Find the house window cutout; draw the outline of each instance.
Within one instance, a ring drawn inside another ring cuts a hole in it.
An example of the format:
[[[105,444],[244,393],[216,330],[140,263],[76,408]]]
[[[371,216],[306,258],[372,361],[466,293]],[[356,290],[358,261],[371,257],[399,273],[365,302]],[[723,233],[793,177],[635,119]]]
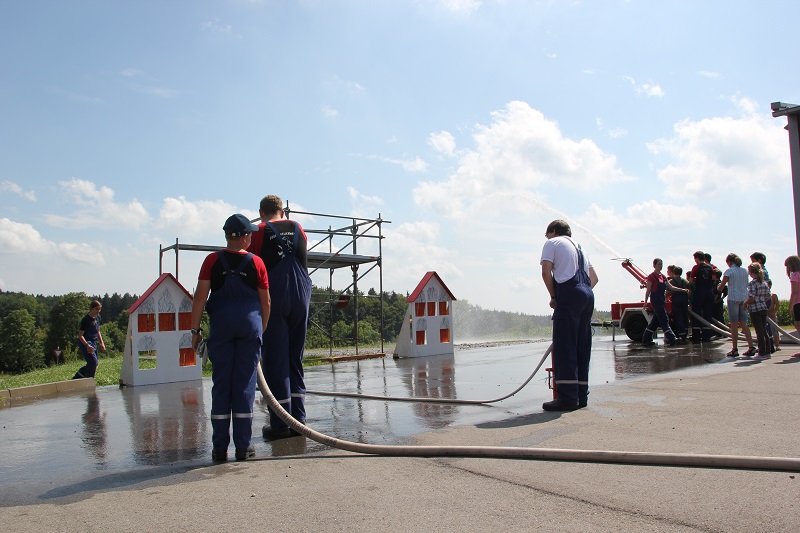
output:
[[[427,305],[427,312],[428,316],[436,316],[436,302],[428,302]]]
[[[156,329],[155,324],[156,326],[155,314],[151,313],[140,313],[138,316],[138,332],[155,332]]]
[[[426,343],[426,331],[424,330],[420,330],[416,331],[416,344],[419,345],[425,345]]]
[[[450,314],[449,303],[450,302],[444,301],[439,301],[438,304],[439,315],[444,316],[446,316]]]
[[[440,329],[440,343],[450,343],[450,329],[448,328],[442,328],[444,329]]]
[[[182,331],[187,331],[191,329],[191,323],[192,319],[191,316],[191,312],[178,312],[178,329]]]
[[[144,350],[138,352],[138,370],[155,370],[157,367],[157,350]]]
[[[197,358],[195,351],[192,347],[191,338],[191,334],[183,334],[179,343],[179,367],[195,366]]]
[[[176,317],[175,313],[158,313],[158,331],[176,331]]]
[[[425,302],[418,302],[416,303],[415,304],[415,316],[425,316]]]

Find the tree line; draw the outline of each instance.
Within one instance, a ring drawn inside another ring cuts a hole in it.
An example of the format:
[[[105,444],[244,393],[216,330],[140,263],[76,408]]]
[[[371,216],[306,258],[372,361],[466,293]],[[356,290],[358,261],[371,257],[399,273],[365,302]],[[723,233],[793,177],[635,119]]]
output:
[[[91,296],[79,291],[59,296],[49,296],[0,291],[0,372],[21,373],[45,366],[78,359],[77,339],[79,323],[88,312],[91,300],[98,300],[102,304],[101,331],[107,350],[98,354],[102,357],[119,356],[124,349],[128,323],[128,310],[138,299],[138,295],[117,293]],[[319,348],[353,346],[356,340],[363,345],[378,345],[381,340],[381,301],[383,305],[383,341],[394,344],[400,332],[408,306],[407,296],[401,293],[384,291],[381,296],[373,289],[358,293],[358,299],[350,290],[340,297],[339,292],[316,286],[312,288],[312,299],[306,348]],[[531,338],[549,334],[550,317],[483,309],[464,300],[453,301],[453,325],[456,341],[516,339]],[[356,315],[359,319],[356,332]],[[61,354],[56,358],[56,349]]]

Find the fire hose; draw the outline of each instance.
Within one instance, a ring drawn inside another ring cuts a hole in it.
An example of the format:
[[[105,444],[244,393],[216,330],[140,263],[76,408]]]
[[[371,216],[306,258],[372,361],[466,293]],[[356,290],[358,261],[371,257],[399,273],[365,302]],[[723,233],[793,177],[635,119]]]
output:
[[[377,445],[352,442],[325,435],[294,419],[277,401],[270,390],[258,364],[258,385],[270,409],[294,431],[323,445],[351,452],[373,455],[400,457],[451,457],[496,458],[549,461],[561,461],[622,464],[760,470],[800,472],[800,458],[673,453],[663,453],[620,451],[484,446],[428,446],[406,445]]]
[[[791,342],[795,344],[800,344],[800,339],[799,339],[779,326],[772,318],[768,317],[769,322]]]
[[[307,394],[326,396],[335,396],[388,401],[394,401],[424,403],[450,404],[471,405],[484,405],[498,402],[504,400],[513,396],[523,389],[534,377],[552,351],[552,342],[538,364],[529,377],[514,391],[501,397],[489,400],[466,400],[420,397],[398,397],[371,395],[356,393],[322,391],[306,390]],[[259,386],[261,386],[261,378],[259,378]],[[263,395],[263,387],[261,390]]]

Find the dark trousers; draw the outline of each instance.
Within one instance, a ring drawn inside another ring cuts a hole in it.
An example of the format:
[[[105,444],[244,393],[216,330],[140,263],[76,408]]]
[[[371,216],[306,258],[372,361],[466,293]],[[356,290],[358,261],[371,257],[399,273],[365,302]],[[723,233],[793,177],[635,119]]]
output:
[[[713,317],[713,294],[710,292],[695,292],[692,305],[692,311],[710,323]],[[713,332],[714,331],[702,323],[698,320],[692,319],[692,338],[695,340],[701,340],[706,341],[710,340]]]
[[[588,380],[592,341],[591,330],[591,322],[594,306],[594,295],[589,284],[565,282],[556,286],[556,302],[553,315],[553,362],[557,396],[561,400],[570,404],[586,404],[588,397]]]
[[[95,377],[97,366],[98,368],[97,344],[96,342],[86,341],[93,347],[94,351],[93,354],[89,354],[87,348],[82,344],[79,345],[79,349],[85,360],[86,364],[78,370],[72,379],[86,378]]]
[[[232,424],[233,441],[236,449],[245,449],[250,445],[252,433],[252,415],[257,375],[256,370],[261,350],[261,318],[260,309],[253,308],[249,313],[219,311],[211,315],[211,330],[208,342],[209,359],[212,363],[212,405],[211,412],[212,434],[212,444],[215,449],[227,449],[230,442],[230,429]]]
[[[766,324],[767,310],[750,312],[750,319],[756,333],[757,338],[759,355],[766,356],[771,353],[769,341],[770,341],[766,329]]]

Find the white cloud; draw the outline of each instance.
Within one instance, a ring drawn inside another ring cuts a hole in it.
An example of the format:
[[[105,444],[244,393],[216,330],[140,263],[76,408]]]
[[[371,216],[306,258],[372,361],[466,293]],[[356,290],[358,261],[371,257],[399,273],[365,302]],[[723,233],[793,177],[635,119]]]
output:
[[[461,150],[458,168],[447,181],[433,182],[421,182],[414,190],[415,201],[419,207],[436,210],[451,216],[465,212],[464,204],[491,194],[513,191],[515,196],[537,191],[540,186],[555,184],[561,189],[594,189],[617,182],[630,180],[617,165],[615,156],[605,153],[590,139],[573,140],[564,137],[557,124],[524,102],[512,101],[503,110],[492,113],[492,122],[489,126],[477,125],[473,137],[475,148]]]
[[[90,264],[101,266],[105,264],[102,252],[95,247],[84,243],[55,243],[46,239],[30,224],[15,222],[7,218],[0,218],[0,253],[24,256],[30,254],[45,256],[50,256],[49,262],[59,256],[74,262]]]
[[[629,76],[623,76],[623,78],[630,82],[637,94],[649,97],[661,97],[665,96],[665,92],[660,85],[654,83],[650,80],[647,82],[641,84],[637,84],[634,78]]]
[[[721,74],[717,72],[707,71],[699,71],[698,74],[700,76],[712,79],[716,79],[721,77]]]
[[[347,192],[350,198],[352,205],[351,215],[357,217],[370,218],[375,217],[378,211],[384,204],[383,199],[377,196],[369,196],[363,194],[352,186],[347,186]]]
[[[396,227],[389,227],[384,231],[385,241],[383,248],[385,258],[384,262],[386,273],[393,281],[393,286],[413,289],[426,272],[434,270],[446,280],[450,278],[461,278],[465,275],[458,266],[459,262],[458,255],[452,250],[438,245],[440,229],[437,223],[418,221],[400,224]]]
[[[767,191],[789,183],[789,171],[786,136],[782,123],[757,112],[759,108],[756,103],[746,98],[737,98],[735,103],[739,111],[739,116],[714,117],[697,121],[686,119],[675,124],[673,137],[646,144],[653,154],[666,156],[672,161],[658,170],[658,177],[669,185],[665,193],[674,197],[694,197],[719,194],[725,191],[740,191],[744,193],[751,188]]]
[[[322,113],[325,118],[335,118],[339,116],[339,111],[334,108],[330,106],[323,106],[321,110]]]
[[[5,191],[10,192],[19,196],[28,201],[34,202],[37,200],[35,191],[26,191],[22,189],[19,185],[13,182],[9,181],[0,182],[0,191]]]
[[[452,156],[455,154],[456,144],[454,136],[450,133],[446,131],[442,131],[438,133],[430,133],[428,140],[428,144],[434,148],[438,152],[448,156]]]
[[[372,156],[367,156],[368,158],[400,166],[404,170],[408,172],[424,172],[428,167],[428,163],[417,156],[412,159],[401,159],[391,158],[383,156],[371,155]]]
[[[163,87],[150,86],[136,85],[130,86],[134,91],[163,98],[173,98],[179,95],[179,91]]]
[[[469,14],[477,10],[482,4],[482,0],[438,0],[438,4],[443,10],[461,14]]]
[[[70,216],[48,214],[44,216],[45,222],[51,225],[76,229],[80,229],[92,227],[102,229],[137,229],[148,221],[149,217],[144,207],[138,200],[134,199],[125,204],[114,202],[115,192],[107,186],[98,187],[91,181],[74,178],[68,181],[59,181],[59,187],[66,200],[81,208]]]
[[[219,19],[214,19],[205,22],[201,24],[201,29],[205,31],[209,31],[215,33],[227,35],[235,37],[241,37],[234,32],[232,26],[229,24],[224,24],[220,23]]]
[[[631,205],[621,213],[612,208],[605,209],[595,204],[591,204],[587,212],[581,216],[581,220],[598,233],[607,234],[625,235],[631,232],[646,229],[669,230],[679,230],[702,229],[710,215],[706,210],[691,204],[678,205],[662,203],[656,200],[649,200]]]
[[[327,83],[327,85],[334,88],[339,87],[344,88],[350,96],[359,96],[364,95],[367,91],[366,87],[359,82],[350,80],[345,80],[334,74]]]
[[[59,243],[57,247],[61,255],[66,258],[73,261],[88,264],[99,267],[104,266],[106,263],[103,255],[99,250],[94,247],[84,243]]]
[[[256,218],[257,214],[246,210],[239,210],[234,206],[221,200],[205,200],[194,202],[187,200],[183,195],[177,198],[169,197],[164,199],[157,219],[153,225],[157,228],[170,231],[172,235],[178,235],[185,238],[190,238],[222,236],[222,227],[226,219],[234,213],[240,212],[252,219]]]

